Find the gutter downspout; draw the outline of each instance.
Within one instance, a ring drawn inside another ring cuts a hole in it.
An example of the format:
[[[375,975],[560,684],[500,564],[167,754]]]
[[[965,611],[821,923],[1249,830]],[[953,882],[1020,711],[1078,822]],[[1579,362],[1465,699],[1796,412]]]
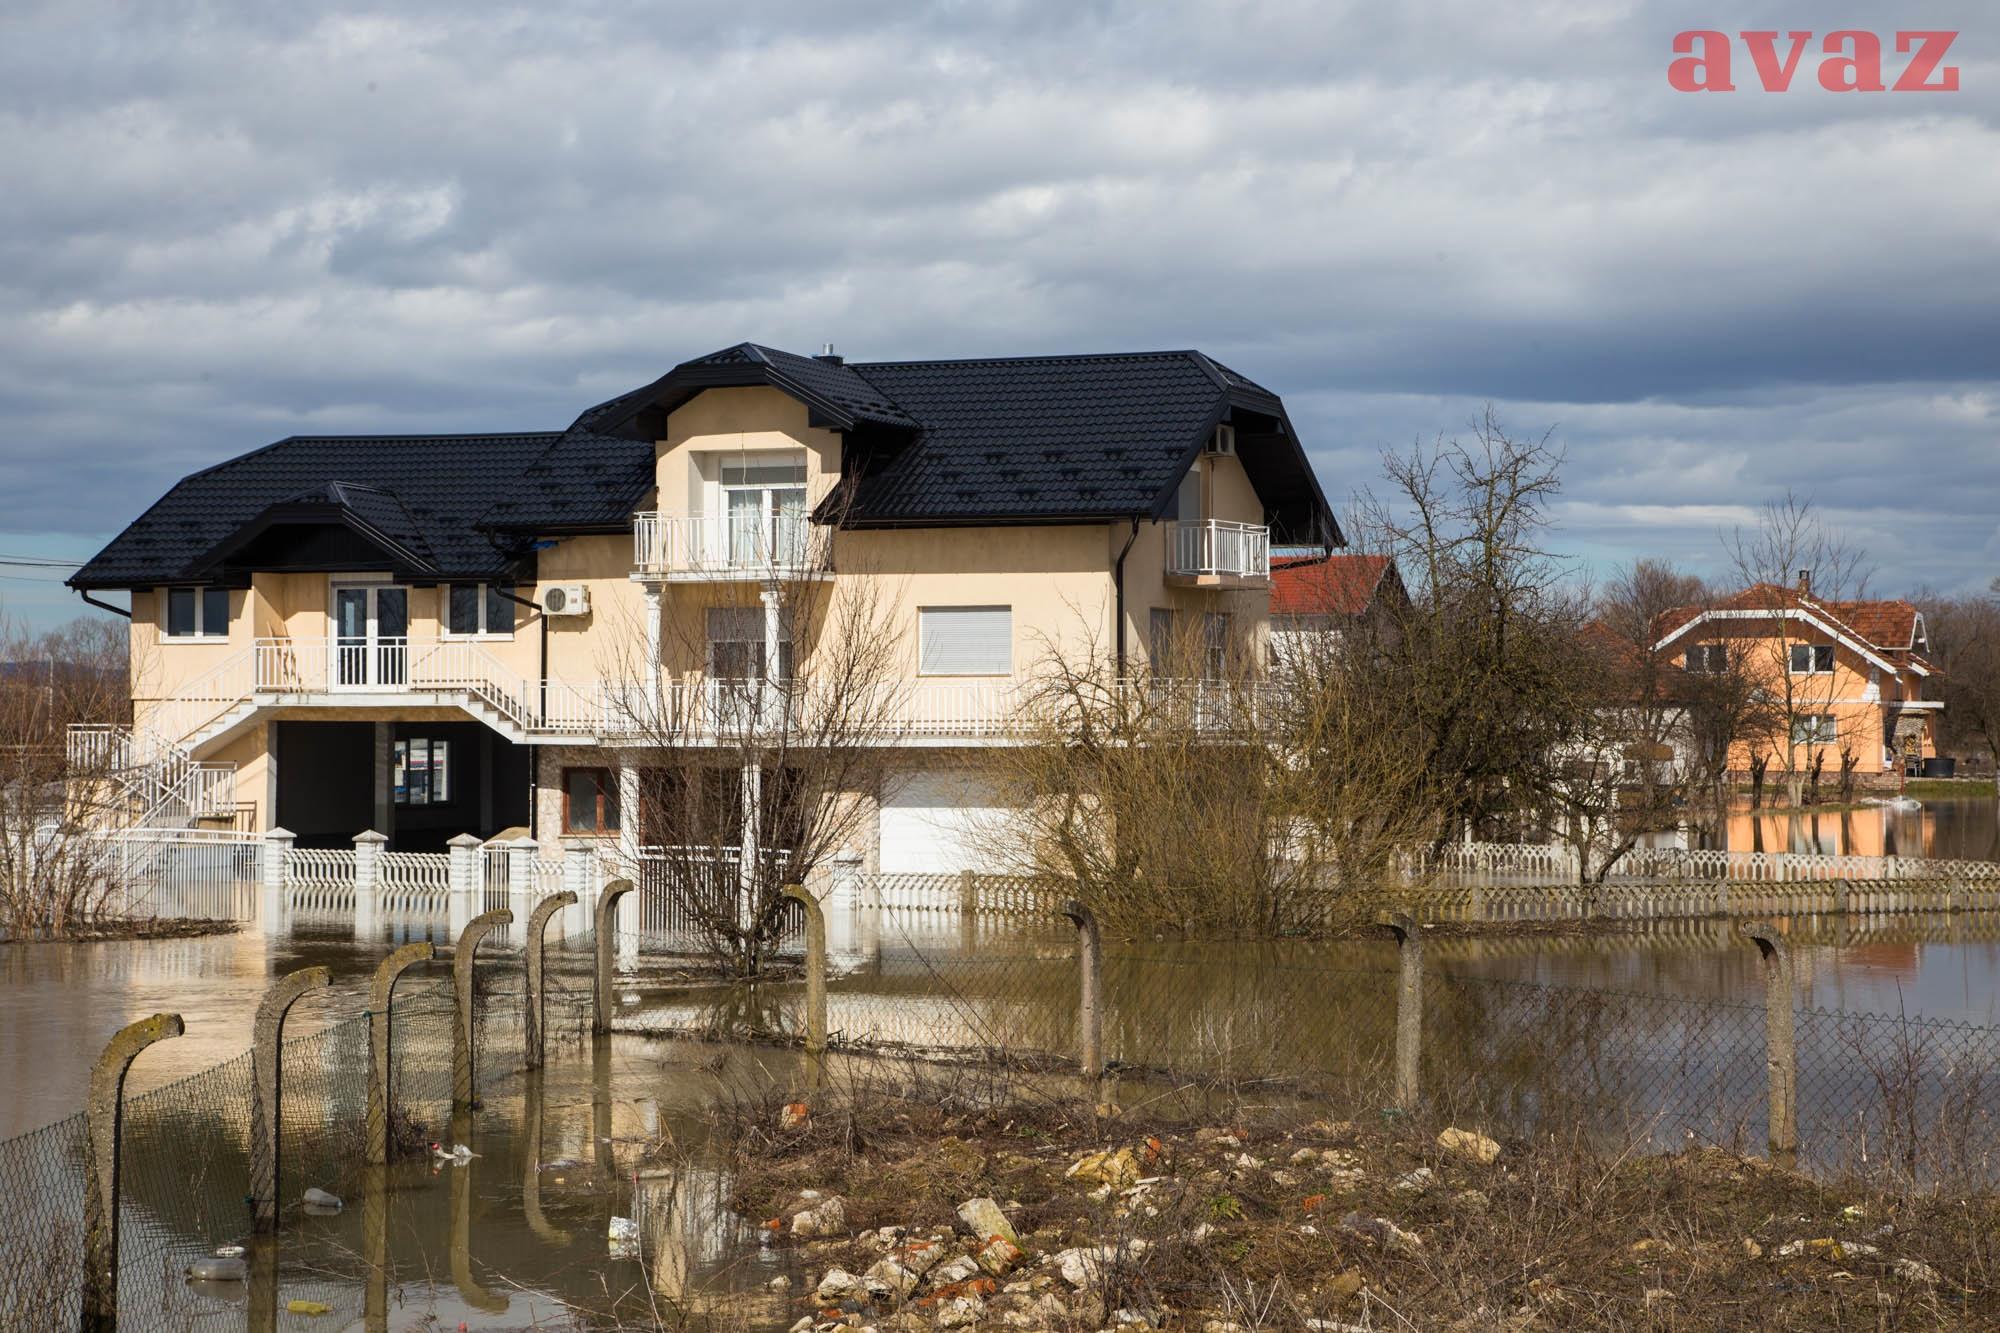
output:
[[[129,609],[122,609],[108,603],[97,600],[86,590],[78,589],[78,593],[82,601],[89,605],[130,620],[134,617]]]
[[[1127,634],[1123,572],[1126,558],[1137,537],[1140,520],[1136,517],[1131,520],[1131,530],[1114,563],[1114,575],[1116,618],[1115,634],[1117,675],[1121,685],[1127,674]]]

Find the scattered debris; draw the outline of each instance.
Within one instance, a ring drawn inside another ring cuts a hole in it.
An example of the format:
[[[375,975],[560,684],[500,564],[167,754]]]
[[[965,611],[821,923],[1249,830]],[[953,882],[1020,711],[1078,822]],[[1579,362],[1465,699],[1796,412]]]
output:
[[[1500,1157],[1502,1149],[1498,1142],[1478,1132],[1455,1128],[1447,1128],[1438,1134],[1436,1141],[1438,1147],[1449,1154],[1483,1165],[1490,1165]]]

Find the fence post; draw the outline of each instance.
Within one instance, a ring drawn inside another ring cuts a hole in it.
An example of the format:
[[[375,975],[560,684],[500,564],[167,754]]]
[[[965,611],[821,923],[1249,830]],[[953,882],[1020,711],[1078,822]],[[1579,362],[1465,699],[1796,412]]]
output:
[[[480,869],[479,850],[482,840],[470,833],[460,833],[447,841],[448,867],[449,920],[454,928],[462,929],[462,925],[485,908]]]
[[[281,926],[285,918],[284,886],[289,855],[296,841],[296,835],[278,826],[265,833],[262,869],[263,927],[268,935]]]
[[[595,882],[595,852],[589,847],[576,842],[564,848],[562,862],[563,888],[578,895],[580,905],[574,916],[578,934],[584,927],[594,923],[597,889]]]
[[[806,996],[807,1002],[805,1051],[810,1056],[822,1056],[827,1047],[827,939],[825,915],[817,898],[800,884],[785,884],[780,892],[783,898],[800,904],[805,918],[806,955]]]
[[[388,840],[387,836],[371,829],[355,835],[352,840],[355,857],[355,887],[357,895],[364,893],[375,893],[379,886],[380,874],[380,858]]]
[[[1393,935],[1398,945],[1399,970],[1397,988],[1395,1046],[1394,1091],[1395,1104],[1405,1111],[1415,1109],[1421,1097],[1421,1049],[1423,990],[1422,934],[1412,916],[1402,915],[1380,921]]]
[[[558,911],[576,903],[576,895],[568,890],[547,896],[534,908],[529,918],[524,946],[526,957],[525,1059],[528,1070],[539,1070],[545,1061],[544,967],[545,931],[550,918]]]
[[[117,1316],[118,1238],[123,1085],[132,1060],[157,1041],[180,1037],[185,1029],[180,1014],[160,1013],[126,1026],[111,1038],[92,1070],[86,1114],[85,1268],[83,1278],[81,1327],[88,1333],[116,1329]]]
[[[507,886],[510,905],[514,907],[518,916],[527,916],[539,887],[536,866],[540,845],[531,838],[510,844],[502,844],[506,858]],[[494,845],[489,843],[488,850]]]
[[[596,952],[593,994],[593,1035],[607,1035],[611,1030],[612,986],[618,900],[634,888],[631,879],[618,878],[605,885],[597,901],[595,911],[595,948]]]
[[[1101,973],[1102,965],[1101,935],[1094,914],[1080,900],[1070,900],[1062,910],[1077,928],[1077,950],[1079,973],[1079,1064],[1083,1076],[1088,1079],[1100,1078],[1104,1071],[1102,1052]]]
[[[1741,933],[1756,943],[1764,963],[1766,982],[1766,1026],[1769,1126],[1769,1145],[1774,1156],[1788,1163],[1797,1148],[1796,1091],[1796,1059],[1790,954],[1782,936],[1769,923],[1755,922],[1743,924]]]
[[[330,968],[319,966],[295,970],[278,979],[261,998],[254,1021],[252,1054],[253,1092],[250,1155],[250,1176],[253,1230],[260,1233],[275,1231],[278,1223],[282,1126],[281,1108],[283,1027],[290,1007],[308,991],[330,986]]]
[[[504,908],[478,914],[466,925],[455,946],[452,962],[454,989],[453,1110],[476,1109],[479,1105],[475,1060],[476,1020],[474,991],[476,950],[486,935],[495,928],[511,924],[514,919],[512,911]]]
[[[394,989],[402,973],[409,967],[432,959],[435,951],[430,941],[419,941],[400,946],[377,966],[370,985],[369,1020],[370,1074],[367,1109],[368,1161],[379,1166],[390,1160],[392,1105],[391,1070],[391,1008]]]

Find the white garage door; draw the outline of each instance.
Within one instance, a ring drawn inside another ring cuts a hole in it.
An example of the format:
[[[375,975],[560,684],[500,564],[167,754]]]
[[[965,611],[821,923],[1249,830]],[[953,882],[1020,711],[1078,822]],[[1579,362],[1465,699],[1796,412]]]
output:
[[[991,869],[999,859],[990,845],[996,829],[1004,826],[1005,811],[991,779],[958,769],[906,773],[888,783],[880,815],[880,863],[883,874],[911,873],[934,874]]]

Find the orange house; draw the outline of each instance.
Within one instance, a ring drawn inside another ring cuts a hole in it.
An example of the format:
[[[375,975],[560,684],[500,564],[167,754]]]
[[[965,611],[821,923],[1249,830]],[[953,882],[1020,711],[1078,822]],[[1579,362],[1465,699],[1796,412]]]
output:
[[[1666,616],[1656,649],[1695,673],[1741,668],[1760,686],[1772,717],[1752,735],[1733,744],[1728,765],[1734,774],[1748,773],[1754,756],[1768,757],[1771,773],[1809,771],[1818,758],[1827,781],[1836,780],[1846,755],[1858,779],[1870,787],[1896,786],[1936,752],[1936,720],[1943,702],[1923,697],[1925,680],[1932,675],[1922,613],[1908,600],[1822,600],[1811,596],[1809,574],[1803,572],[1796,588],[1761,583],[1710,606],[1682,608]]]

